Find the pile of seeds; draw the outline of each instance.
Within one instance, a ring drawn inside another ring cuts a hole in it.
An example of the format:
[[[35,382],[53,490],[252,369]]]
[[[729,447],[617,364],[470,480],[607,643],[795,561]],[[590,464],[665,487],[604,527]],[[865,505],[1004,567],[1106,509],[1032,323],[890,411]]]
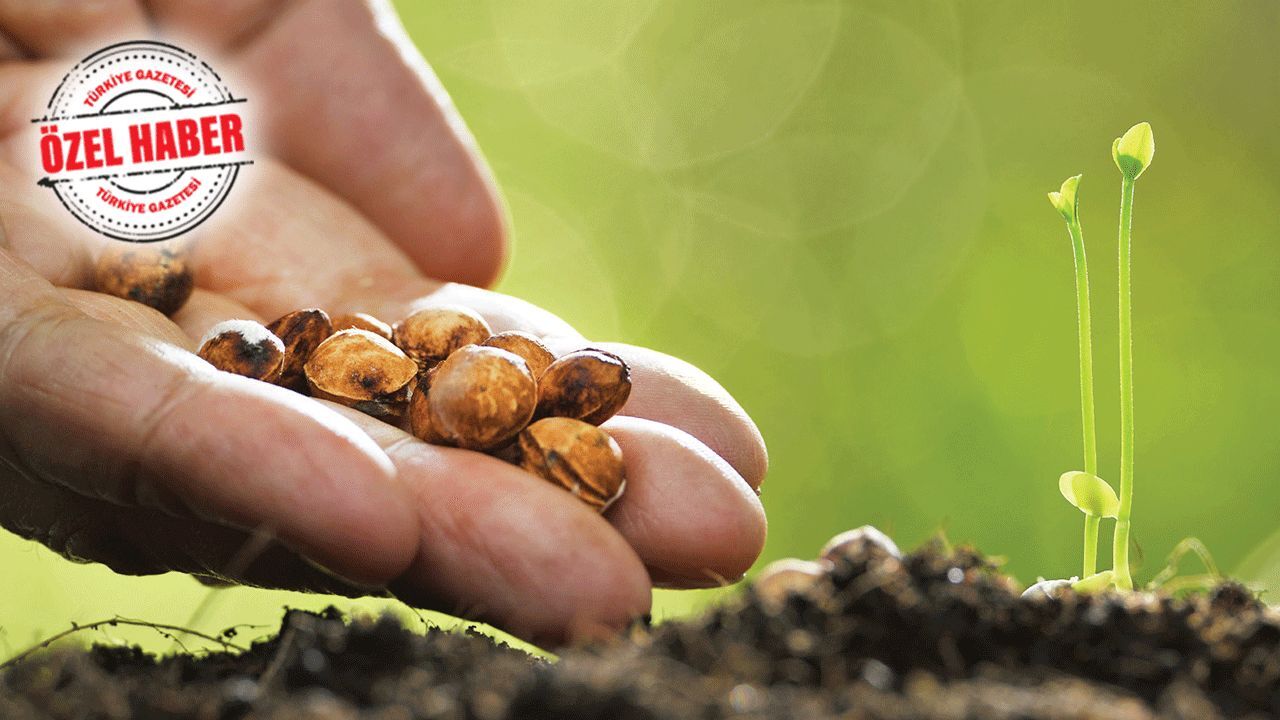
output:
[[[584,349],[556,358],[536,336],[516,331],[493,334],[483,317],[464,307],[440,306],[417,310],[392,327],[364,313],[331,318],[321,309],[294,311],[265,326],[249,320],[230,320],[212,327],[203,339],[198,355],[219,369],[288,388],[313,397],[339,403],[398,426],[429,443],[490,453],[560,486],[601,512],[620,496],[625,486],[621,449],[600,425],[619,411],[631,393],[630,368],[620,357],[602,350]]]
[[[620,410],[631,392],[630,367],[618,356],[600,349],[583,349],[558,358],[535,336],[521,332],[493,333],[485,320],[467,307],[441,306],[418,310],[392,326],[369,314],[355,313],[332,318],[322,309],[304,309],[289,313],[266,326],[251,320],[230,320],[212,327],[201,341],[199,356],[221,370],[285,387],[302,394],[348,406],[409,431],[426,442],[492,454],[567,490],[598,511],[604,512],[626,489],[621,448],[600,425]],[[183,307],[193,292],[194,275],[182,252],[121,246],[103,253],[95,268],[95,284],[98,291],[143,303],[171,316]]]

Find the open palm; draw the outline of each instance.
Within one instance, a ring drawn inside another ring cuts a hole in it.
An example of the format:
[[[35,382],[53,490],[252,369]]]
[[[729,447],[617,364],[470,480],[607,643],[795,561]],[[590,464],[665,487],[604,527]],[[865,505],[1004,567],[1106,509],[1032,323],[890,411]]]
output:
[[[445,97],[384,6],[345,0],[199,2],[176,0],[35,3],[0,0],[0,217],[0,524],[75,559],[99,561],[127,574],[177,570],[265,586],[350,592],[387,588],[410,603],[484,619],[531,639],[554,642],[622,625],[648,610],[651,585],[706,586],[741,576],[762,550],[765,521],[756,493],[767,463],[759,433],[737,403],[714,381],[690,365],[651,350],[612,343],[590,343],[563,321],[521,300],[480,289],[497,277],[506,251],[502,214],[488,175]],[[232,317],[268,320],[301,307],[367,312],[393,322],[417,307],[443,303],[466,304],[484,315],[496,331],[518,329],[540,334],[557,353],[591,344],[620,354],[633,366],[634,390],[621,415],[607,424],[627,458],[628,492],[604,518],[554,486],[484,454],[433,446],[354,411],[215,370],[190,353],[205,328]],[[186,239],[197,271],[197,291],[171,320],[143,306],[87,291],[93,258],[106,242],[76,224],[48,192],[36,186],[29,122],[72,61],[106,42],[158,34],[175,37],[205,57],[251,100],[258,160],[217,215]]]

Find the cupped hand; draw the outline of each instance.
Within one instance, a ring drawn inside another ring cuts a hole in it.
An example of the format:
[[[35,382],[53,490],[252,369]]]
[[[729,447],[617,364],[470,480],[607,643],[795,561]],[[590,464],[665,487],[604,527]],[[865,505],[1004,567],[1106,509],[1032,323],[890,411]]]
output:
[[[761,551],[766,523],[756,493],[768,463],[759,433],[739,405],[712,379],[686,363],[648,349],[586,340],[562,320],[525,302],[462,283],[485,284],[497,276],[505,250],[501,211],[486,170],[436,83],[383,6],[337,1],[207,3],[179,0],[32,3],[0,0],[0,134],[0,473],[0,524],[75,559],[103,562],[126,574],[177,570],[256,585],[353,593],[387,588],[410,603],[492,622],[524,637],[551,643],[622,626],[649,608],[651,586],[706,587],[739,578]],[[216,370],[191,354],[197,340],[210,325],[232,317],[268,320],[303,306],[372,314],[392,322],[421,306],[464,304],[483,314],[495,330],[522,329],[543,337],[558,353],[586,346],[606,347],[631,363],[635,388],[621,415],[605,424],[624,450],[629,489],[602,517],[564,491],[484,454],[434,446],[357,412]],[[198,290],[172,320],[138,304],[88,291],[93,259],[105,243],[75,223],[36,180],[26,127],[68,63],[57,55],[104,41],[158,32],[190,35],[215,67],[255,92],[262,150],[223,208],[188,239]]]

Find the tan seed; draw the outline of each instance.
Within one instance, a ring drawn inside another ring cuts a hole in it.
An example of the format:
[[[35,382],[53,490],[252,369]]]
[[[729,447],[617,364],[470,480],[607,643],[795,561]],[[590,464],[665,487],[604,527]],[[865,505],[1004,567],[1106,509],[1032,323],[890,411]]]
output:
[[[476,450],[490,450],[509,443],[531,420],[536,402],[536,385],[526,363],[519,356],[501,349],[481,346],[467,346],[457,350],[432,370],[426,378],[430,426],[445,444]]]
[[[202,358],[220,370],[267,382],[274,382],[280,377],[286,350],[282,341],[261,324],[250,320],[228,320],[213,326],[202,339],[198,354]]]
[[[184,253],[171,249],[156,249],[126,244],[118,244],[102,253],[95,267],[95,286],[98,292],[135,301],[151,307],[166,315],[172,315],[185,305],[194,290],[194,275]]]
[[[467,345],[483,343],[492,333],[486,321],[472,310],[458,306],[443,306],[423,309],[413,313],[395,326],[393,330],[393,340],[407,355],[417,361],[423,370],[442,361],[456,350]]]
[[[575,419],[555,417],[537,421],[519,434],[520,464],[523,469],[564,488],[591,506],[603,513],[625,490],[624,464],[620,448],[610,435],[602,429]]]
[[[594,425],[602,424],[623,407],[631,391],[630,369],[626,362],[616,355],[601,350],[589,349],[570,353],[552,363],[539,380],[539,398],[535,417],[565,417],[578,419]]]
[[[399,416],[408,400],[409,385],[417,373],[417,365],[396,347],[384,338],[364,330],[349,329],[335,333],[318,346],[304,366],[305,375],[314,396],[343,404],[384,419]]]
[[[333,328],[327,313],[319,309],[305,309],[288,313],[266,327],[284,342],[285,352],[283,370],[277,384],[305,394],[308,390],[304,369],[305,364],[317,347],[332,334]]]
[[[393,340],[393,332],[391,326],[375,317],[364,313],[352,313],[334,317],[332,321],[334,331],[349,329],[359,329],[369,331],[381,336],[390,341]]]
[[[555,355],[536,336],[520,331],[509,331],[496,334],[481,343],[486,346],[499,348],[513,353],[524,359],[535,380],[540,379],[549,365],[555,361]]]

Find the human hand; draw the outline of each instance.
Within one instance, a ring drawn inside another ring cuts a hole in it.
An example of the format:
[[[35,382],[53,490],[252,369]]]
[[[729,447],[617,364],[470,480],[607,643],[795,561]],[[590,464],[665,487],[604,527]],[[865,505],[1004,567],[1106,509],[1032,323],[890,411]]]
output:
[[[205,328],[230,317],[267,319],[301,307],[368,312],[392,321],[425,304],[459,303],[483,313],[496,330],[523,329],[542,336],[559,352],[590,344],[560,319],[514,298],[433,278],[485,283],[497,273],[503,253],[502,220],[486,174],[451,115],[376,17],[355,2],[289,4],[276,18],[248,12],[266,2],[211,4],[153,1],[159,26],[202,27],[216,67],[228,62],[257,88],[280,83],[263,115],[267,149],[222,210],[191,238],[198,290],[172,321],[136,304],[85,291],[99,240],[72,223],[48,192],[34,186],[17,132],[40,107],[50,73],[65,71],[66,61],[32,61],[12,48],[0,71],[0,427],[0,523],[74,558],[101,561],[126,574],[178,570],[259,585],[347,592],[386,586],[410,603],[484,619],[531,639],[553,642],[623,623],[648,610],[650,584],[702,587],[738,577],[757,557],[764,538],[764,517],[755,492],[767,465],[760,435],[740,407],[713,380],[685,363],[643,348],[604,344],[632,364],[635,384],[626,408],[606,426],[624,449],[629,492],[602,518],[561,490],[483,454],[432,446],[359,413],[214,370],[190,353]],[[98,37],[105,26],[58,35],[58,29],[92,27],[69,3],[34,26],[15,0],[0,0],[0,24],[31,52],[65,50],[48,37]],[[336,55],[358,64],[358,82],[331,75],[327,91],[308,87]],[[353,128],[373,126],[385,140],[372,149],[342,140]],[[148,21],[132,3],[117,2],[110,17]],[[235,29],[237,17],[262,17],[251,30]],[[350,102],[315,98],[342,87]]]

